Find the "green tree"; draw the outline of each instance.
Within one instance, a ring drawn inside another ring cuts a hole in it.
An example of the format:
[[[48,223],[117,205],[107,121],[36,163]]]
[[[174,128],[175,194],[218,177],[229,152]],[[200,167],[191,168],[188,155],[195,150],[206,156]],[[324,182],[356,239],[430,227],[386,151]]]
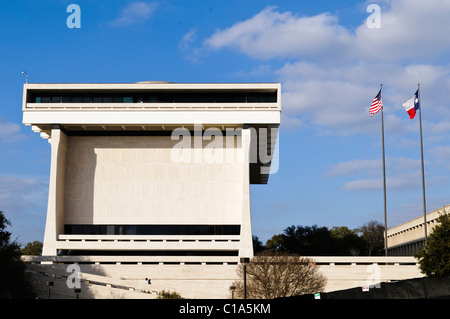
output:
[[[270,239],[267,240],[265,245],[266,249],[276,252],[277,251],[285,251],[284,243],[284,239],[282,234],[272,236]]]
[[[330,230],[326,227],[320,227],[314,225],[312,226],[291,226],[286,228],[282,234],[275,235],[265,243],[266,249],[279,252],[285,252],[293,254],[298,254],[304,256],[344,256],[366,254],[366,241],[358,235],[358,229],[352,230],[345,226],[339,227],[334,227]]]
[[[419,261],[419,265],[421,272],[428,276],[450,276],[450,215],[444,213],[439,216],[437,220],[438,224],[433,229],[424,248],[421,249],[415,256]]]
[[[1,210],[0,212],[0,289],[0,299],[17,299],[32,298],[34,297],[30,282],[25,270],[25,265],[21,260],[21,252],[19,243],[15,241],[11,241],[11,233],[5,229],[9,226],[12,225]]]
[[[365,249],[365,240],[358,236],[357,230],[352,230],[345,226],[340,227],[335,227],[331,228],[330,233],[334,241],[335,251],[335,255],[340,256],[350,255],[354,256],[359,255],[364,253]]]
[[[369,256],[373,256],[382,255],[384,250],[384,233],[385,227],[380,223],[378,221],[372,220],[360,227],[358,230],[361,234],[361,238],[365,240],[366,244],[366,254]]]
[[[284,247],[279,250],[294,254],[298,254],[304,256],[321,256],[332,255],[334,247],[330,232],[326,227],[320,227],[316,225],[311,226],[293,226],[287,227],[282,235],[283,243]]]
[[[384,226],[376,221],[370,221],[361,227],[356,229],[350,229],[346,226],[334,227],[330,229],[326,227],[320,227],[316,225],[310,226],[291,226],[284,229],[283,233],[274,235],[265,244],[265,249],[275,252],[283,252],[305,256],[327,256],[384,255]]]
[[[257,236],[253,235],[252,237],[253,243],[253,248],[254,254],[257,254],[263,251],[265,248],[264,246]]]
[[[162,290],[162,291],[158,293],[157,299],[184,299],[181,296],[181,295],[174,291],[173,292],[164,290]]]
[[[42,254],[42,250],[43,246],[42,242],[38,241],[34,241],[26,244],[26,245],[21,251],[22,255],[35,255],[39,256]]]

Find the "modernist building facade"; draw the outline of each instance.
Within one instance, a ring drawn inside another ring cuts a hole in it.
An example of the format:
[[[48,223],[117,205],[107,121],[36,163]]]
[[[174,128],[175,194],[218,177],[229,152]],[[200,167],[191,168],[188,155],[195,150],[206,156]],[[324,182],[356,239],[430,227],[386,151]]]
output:
[[[392,256],[412,256],[422,248],[425,242],[425,226],[424,217],[422,216],[388,229],[387,234],[388,254]],[[426,214],[426,228],[427,236],[429,236],[438,222],[437,220],[440,215],[444,213],[446,214],[450,213],[450,204]]]
[[[250,205],[250,184],[264,184],[268,182],[280,122],[281,100],[280,83],[191,83],[141,82],[120,84],[25,84],[23,94],[23,123],[48,140],[51,146],[51,161],[48,206],[43,249],[43,256],[139,256],[185,264],[201,264],[202,258],[213,264],[237,265],[241,257],[253,257]]]

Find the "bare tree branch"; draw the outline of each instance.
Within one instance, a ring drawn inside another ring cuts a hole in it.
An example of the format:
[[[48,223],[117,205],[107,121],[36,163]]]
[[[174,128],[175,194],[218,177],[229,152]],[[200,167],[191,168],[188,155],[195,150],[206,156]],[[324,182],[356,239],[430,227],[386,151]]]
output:
[[[323,290],[326,284],[326,277],[320,272],[318,268],[311,259],[295,255],[289,255],[279,252],[267,252],[267,251],[258,256],[255,256],[247,266],[247,298],[252,299],[268,299],[315,293]],[[244,293],[243,278],[243,265],[238,266],[238,274],[242,279],[233,283],[236,288],[235,293],[237,298],[242,298]]]

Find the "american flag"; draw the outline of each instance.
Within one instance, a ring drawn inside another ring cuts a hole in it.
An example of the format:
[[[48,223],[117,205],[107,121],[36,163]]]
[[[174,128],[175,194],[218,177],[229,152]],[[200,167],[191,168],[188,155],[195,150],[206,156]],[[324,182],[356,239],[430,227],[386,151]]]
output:
[[[382,103],[381,92],[381,88],[380,90],[374,99],[371,105],[369,112],[371,117],[376,113],[380,111],[382,108],[383,107]]]

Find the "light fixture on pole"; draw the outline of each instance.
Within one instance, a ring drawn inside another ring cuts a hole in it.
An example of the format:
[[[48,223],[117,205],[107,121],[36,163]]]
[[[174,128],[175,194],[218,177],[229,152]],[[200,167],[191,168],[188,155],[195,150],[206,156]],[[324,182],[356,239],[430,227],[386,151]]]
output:
[[[232,299],[234,299],[234,292],[236,288],[237,287],[233,285],[228,288],[231,290],[232,295]]]
[[[246,274],[246,267],[249,262],[250,262],[250,258],[246,257],[242,257],[241,259],[240,257],[240,261],[243,265],[244,277],[244,299],[247,299],[247,291]]]
[[[26,76],[26,83],[28,83],[28,76],[27,72],[23,71],[22,70],[22,74]]]
[[[48,281],[47,280],[46,285],[48,288],[48,299],[50,299],[51,295],[51,287],[55,286],[54,285],[54,282],[52,281]]]

